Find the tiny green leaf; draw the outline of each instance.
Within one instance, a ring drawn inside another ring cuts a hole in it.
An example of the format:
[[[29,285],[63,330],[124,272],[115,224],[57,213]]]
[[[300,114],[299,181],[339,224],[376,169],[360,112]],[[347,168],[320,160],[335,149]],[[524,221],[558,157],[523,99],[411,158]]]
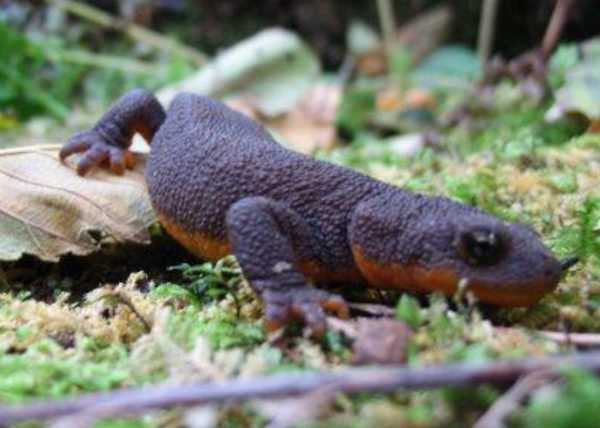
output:
[[[405,294],[400,298],[396,310],[396,317],[400,320],[408,323],[411,327],[416,328],[422,325],[423,321],[424,321],[420,305],[415,298]]]

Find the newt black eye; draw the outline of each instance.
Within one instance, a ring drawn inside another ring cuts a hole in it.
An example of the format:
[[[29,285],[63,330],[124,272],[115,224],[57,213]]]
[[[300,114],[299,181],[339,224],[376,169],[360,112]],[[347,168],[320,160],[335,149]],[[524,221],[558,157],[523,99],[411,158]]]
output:
[[[472,265],[489,265],[495,263],[499,259],[503,252],[505,247],[505,238],[501,234],[486,228],[481,228],[465,232],[460,234],[455,242],[455,246],[459,255],[463,260]]]

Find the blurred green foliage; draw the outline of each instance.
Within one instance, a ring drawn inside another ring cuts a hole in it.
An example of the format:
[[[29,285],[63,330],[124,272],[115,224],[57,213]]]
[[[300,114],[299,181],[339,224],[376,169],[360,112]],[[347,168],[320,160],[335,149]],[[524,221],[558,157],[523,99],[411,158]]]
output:
[[[187,76],[193,69],[191,63],[180,58],[163,61],[160,55],[153,56],[151,61],[140,61],[135,58],[136,54],[131,52],[131,46],[121,43],[112,43],[109,48],[115,51],[108,54],[88,51],[82,38],[79,42],[74,36],[61,38],[51,34],[33,35],[17,30],[0,16],[0,56],[2,63],[0,70],[0,129],[8,128],[37,116],[48,116],[60,121],[65,121],[70,115],[72,105],[79,103],[79,99],[91,99],[104,105],[128,90],[138,87],[144,87],[152,90]]]
[[[525,409],[520,426],[530,428],[544,427],[551,428],[597,428],[600,424],[600,406],[598,402],[600,395],[600,380],[589,372],[578,370],[569,370],[566,374],[562,385],[548,386],[539,390],[533,397],[529,406]]]
[[[65,95],[70,92],[77,77],[77,69],[48,69],[43,47],[30,41],[26,36],[16,31],[0,20],[0,56],[3,60],[0,69],[0,111],[13,114],[20,120],[25,120],[37,115],[46,114],[62,120],[66,119],[69,111],[65,104]]]
[[[364,131],[368,126],[369,119],[375,112],[376,96],[374,88],[367,86],[362,88],[360,85],[344,91],[342,101],[337,114],[337,125],[341,131],[351,138],[353,138],[359,133]]]
[[[407,294],[403,294],[398,302],[396,309],[396,317],[400,320],[408,323],[411,327],[416,328],[420,327],[424,321],[420,305],[416,299]]]
[[[79,345],[79,352],[66,357],[62,347],[50,338],[30,346],[24,353],[0,353],[0,400],[4,403],[15,403],[34,398],[57,398],[86,392],[110,390],[124,385],[128,383],[130,376],[127,368],[128,354],[124,346],[116,343],[110,346],[102,345],[91,340],[83,340]]]

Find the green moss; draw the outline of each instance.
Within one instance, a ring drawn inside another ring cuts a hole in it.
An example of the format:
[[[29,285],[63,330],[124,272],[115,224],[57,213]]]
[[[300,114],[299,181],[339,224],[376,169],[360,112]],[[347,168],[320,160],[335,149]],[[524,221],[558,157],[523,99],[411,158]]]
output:
[[[581,206],[577,207],[574,211],[575,215],[574,224],[565,227],[557,231],[556,234],[550,242],[552,249],[558,254],[564,256],[571,256],[575,255],[584,261],[591,257],[596,258],[600,255],[600,231],[597,229],[600,224],[600,198],[592,197],[584,200]]]
[[[500,189],[506,185],[506,177],[502,177],[492,168],[481,169],[472,174],[451,177],[446,180],[448,195],[466,204],[476,206],[508,221],[515,221],[516,217],[502,202],[498,195]]]
[[[251,321],[237,319],[234,314],[226,312],[218,312],[215,317],[206,318],[201,316],[196,308],[190,307],[179,312],[173,312],[169,318],[169,335],[179,344],[187,349],[191,349],[199,336],[206,338],[214,349],[226,349],[234,347],[249,348],[263,343],[266,337],[261,320]]]
[[[525,155],[530,156],[535,155],[537,149],[544,147],[560,146],[582,132],[581,126],[576,123],[566,120],[553,123],[547,123],[544,117],[550,105],[531,106],[520,98],[511,99],[509,95],[504,103],[496,103],[491,110],[483,109],[478,118],[478,126],[470,129],[458,127],[451,130],[445,135],[448,145],[463,156],[469,154],[487,151],[504,160],[513,160]],[[502,89],[496,95],[502,97]],[[506,88],[505,91],[511,91],[513,88]]]
[[[97,391],[104,391],[127,385],[130,381],[130,374],[127,369],[127,352],[116,343],[111,349],[87,353],[85,349],[87,345],[73,352],[66,351],[52,340],[46,340],[31,346],[23,354],[0,354],[0,401],[7,403],[15,403],[35,398],[56,398],[88,392]]]
[[[296,425],[294,428],[367,428],[371,426],[367,423],[369,422],[359,420],[355,418],[342,417],[344,418],[333,419],[334,418],[316,422]]]
[[[157,426],[157,425],[138,420],[121,420],[112,419],[108,420],[104,420],[93,425],[93,428],[153,428]]]

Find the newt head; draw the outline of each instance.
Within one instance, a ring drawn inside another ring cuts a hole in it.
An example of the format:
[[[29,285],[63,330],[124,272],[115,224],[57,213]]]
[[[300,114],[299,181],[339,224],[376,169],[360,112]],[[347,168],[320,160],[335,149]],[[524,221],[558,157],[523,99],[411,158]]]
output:
[[[541,240],[539,235],[532,229],[519,223],[509,223],[474,208],[443,198],[429,198],[401,193],[391,196],[379,197],[360,204],[355,211],[351,225],[350,238],[357,266],[370,284],[377,287],[399,289],[418,292],[430,292],[439,291],[452,296],[462,283],[480,301],[506,306],[524,306],[533,304],[546,294],[555,289],[563,272],[572,261],[560,263]]]

